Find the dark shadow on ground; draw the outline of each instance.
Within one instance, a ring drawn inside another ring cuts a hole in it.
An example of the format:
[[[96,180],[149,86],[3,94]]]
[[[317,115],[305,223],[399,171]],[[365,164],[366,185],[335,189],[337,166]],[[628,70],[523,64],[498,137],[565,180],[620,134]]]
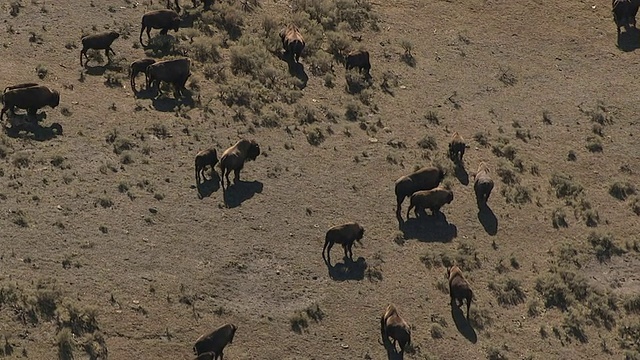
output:
[[[365,273],[368,266],[365,259],[363,257],[359,257],[355,262],[347,257],[343,258],[344,263],[336,263],[335,265],[331,265],[330,262],[325,260],[330,278],[336,281],[355,280],[360,280],[364,279]]]
[[[459,180],[461,184],[465,185],[465,186],[469,184],[469,175],[465,168],[463,163],[459,162],[460,163],[456,163],[455,170],[455,175],[458,180]]]
[[[225,204],[228,208],[232,208],[236,207],[240,205],[245,201],[253,197],[257,193],[261,193],[263,190],[263,183],[256,181],[249,182],[243,181],[239,181],[234,183],[226,188],[223,187],[223,195]]]
[[[477,342],[477,335],[475,331],[469,322],[465,317],[463,312],[461,308],[456,305],[454,301],[451,304],[451,315],[458,331],[469,341],[474,344]]]
[[[457,227],[446,220],[446,215],[439,213],[436,215],[423,215],[417,218],[411,217],[405,221],[400,217],[398,217],[399,225],[399,229],[403,232],[405,240],[414,239],[423,242],[448,242],[457,236]]]
[[[301,91],[302,90],[307,86],[307,84],[309,78],[304,69],[304,68],[303,64],[294,62],[295,61],[288,61],[288,68],[290,75],[291,75],[299,79],[301,83],[298,87]]]
[[[195,106],[194,101],[192,97],[192,93],[188,90],[182,90],[183,96],[181,97],[168,97],[167,92],[163,92],[163,95],[159,95],[156,89],[150,89],[149,92],[154,95],[150,97],[152,101],[152,105],[155,110],[163,112],[171,112],[175,111],[177,107],[182,106],[190,107],[191,108]],[[174,92],[172,95],[180,96]]]
[[[485,204],[481,204],[483,205],[479,205],[479,210],[477,216],[480,222],[487,233],[492,236],[497,234],[498,228],[498,220],[496,216],[490,207]]]
[[[218,173],[214,171],[210,179],[205,178],[203,182],[197,184],[196,186],[198,191],[198,195],[199,199],[202,199],[208,197],[212,194],[220,189],[220,177]]]
[[[42,112],[34,117],[27,114],[18,115],[18,114],[13,115],[9,114],[8,122],[12,126],[4,126],[5,133],[12,138],[17,138],[30,139],[38,141],[44,141],[49,140],[57,136],[62,135],[63,131],[61,124],[57,123],[52,123],[51,125],[44,127],[39,124],[39,122],[46,118],[46,113]]]
[[[404,358],[404,352],[400,351],[397,350],[392,341],[391,341],[387,338],[388,339],[384,339],[384,343],[383,344],[387,353],[388,360],[403,360]]]
[[[634,27],[630,27],[625,30],[621,32],[617,37],[617,45],[619,49],[625,52],[629,52],[634,51],[640,47],[640,31]]]

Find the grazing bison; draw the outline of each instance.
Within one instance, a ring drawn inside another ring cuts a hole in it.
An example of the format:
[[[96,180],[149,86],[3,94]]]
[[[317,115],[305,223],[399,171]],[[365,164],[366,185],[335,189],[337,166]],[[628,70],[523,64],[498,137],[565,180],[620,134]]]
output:
[[[82,46],[83,46],[80,53],[80,64],[82,67],[82,59],[83,55],[88,62],[88,58],[87,54],[88,49],[105,50],[105,54],[107,57],[109,63],[110,61],[109,52],[115,54],[111,47],[112,44],[115,39],[119,38],[120,34],[114,31],[109,31],[85,36],[81,38]]]
[[[325,237],[325,242],[322,254],[324,259],[330,264],[330,251],[334,244],[341,244],[344,250],[345,258],[353,259],[352,248],[355,241],[361,242],[364,234],[364,228],[356,222],[334,226],[328,230]],[[326,251],[326,260],[325,257],[325,249]]]
[[[214,353],[215,355],[214,359],[218,359],[223,360],[223,350],[227,345],[232,343],[237,327],[233,324],[228,323],[208,333],[201,336],[197,339],[193,349],[198,356],[208,353]]]
[[[395,181],[395,192],[397,199],[397,207],[396,211],[397,217],[401,217],[401,206],[405,198],[410,196],[416,191],[433,189],[439,185],[445,174],[442,170],[436,167],[427,167],[418,170],[410,174],[401,177]]]
[[[478,169],[477,173],[475,174],[474,185],[474,189],[476,196],[478,206],[486,206],[488,200],[492,190],[494,186],[494,182],[488,173],[490,172],[488,166],[485,162],[481,162]]]
[[[129,73],[130,71],[130,80],[131,86],[134,92],[136,92],[135,77],[140,73],[145,73],[145,85],[148,80],[147,76],[146,71],[148,67],[156,62],[156,60],[151,58],[144,58],[135,61],[130,64]]]
[[[20,84],[19,84],[8,86],[4,89],[4,93],[5,93],[9,90],[24,88],[36,86],[40,85],[37,83],[22,83]]]
[[[13,115],[15,107],[27,110],[28,115],[34,116],[38,109],[47,106],[54,108],[59,105],[60,97],[59,91],[51,90],[45,86],[38,85],[36,86],[32,86],[16,88],[10,90],[6,90],[3,95],[3,102],[4,106],[0,113],[0,120],[2,120],[6,111],[10,110]]]
[[[150,41],[150,33],[151,29],[162,29],[160,33],[162,35],[166,35],[172,28],[176,33],[179,29],[181,21],[179,14],[172,10],[161,9],[148,12],[142,16],[141,29],[139,40],[141,45],[145,46],[142,41],[142,36],[145,29],[148,37],[148,41]]]
[[[279,35],[282,41],[283,47],[285,51],[285,56],[290,55],[291,59],[298,63],[303,50],[304,50],[305,44],[304,39],[297,26],[292,24],[291,24],[284,28],[280,31]]]
[[[155,81],[158,91],[158,95],[162,94],[160,87],[160,82],[164,81],[173,85],[175,92],[178,96],[182,96],[182,90],[184,90],[187,79],[191,76],[190,68],[191,62],[189,58],[179,58],[177,59],[167,60],[156,62],[148,66],[146,71],[147,81],[147,88],[150,88]]]
[[[636,28],[636,17],[638,10],[640,6],[640,0],[612,0],[612,11],[615,22],[617,27],[617,34],[620,35],[620,27],[624,26],[627,30],[631,24]]]
[[[410,211],[415,207],[415,212],[416,218],[419,213],[426,211],[424,210],[429,208],[434,216],[440,211],[441,207],[452,202],[454,198],[453,191],[440,187],[434,188],[434,189],[418,191],[411,195],[410,200],[410,205],[407,212],[407,218],[409,218]]]
[[[453,305],[455,300],[456,306],[460,307],[465,299],[467,303],[467,320],[469,317],[469,311],[473,296],[473,291],[472,291],[468,282],[465,278],[460,269],[456,264],[447,269],[447,274],[449,281],[450,293],[451,301],[451,305]]]
[[[216,171],[214,167],[218,162],[217,152],[214,148],[210,148],[201,151],[196,154],[195,161],[195,173],[197,184],[200,184],[201,180],[201,175],[206,179],[204,171],[206,166],[209,165],[211,166],[212,173]]]
[[[457,132],[455,131],[449,144],[449,155],[452,160],[456,162],[462,163],[462,162],[466,147],[465,139]]]
[[[393,343],[394,349],[399,342],[401,351],[402,353],[411,342],[411,331],[409,326],[403,318],[401,317],[394,304],[389,304],[380,320],[381,324],[381,332],[383,343],[389,340],[389,338],[393,339]]]
[[[256,160],[260,153],[260,146],[253,140],[241,139],[232,146],[224,151],[220,158],[219,164],[221,171],[222,179],[221,179],[223,190],[225,177],[227,181],[227,187],[230,184],[229,175],[232,170],[234,171],[234,183],[239,181],[240,171],[243,169],[245,161]]]
[[[369,52],[365,50],[355,50],[348,53],[346,57],[345,64],[347,71],[355,67],[359,68],[359,72],[365,71],[366,75],[370,73],[371,66],[369,58]]]

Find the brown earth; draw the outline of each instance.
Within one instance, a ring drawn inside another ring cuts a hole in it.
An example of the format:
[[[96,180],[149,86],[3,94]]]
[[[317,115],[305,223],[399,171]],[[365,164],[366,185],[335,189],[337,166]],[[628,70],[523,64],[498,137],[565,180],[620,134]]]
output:
[[[35,81],[61,91],[61,105],[55,109],[44,108],[43,127],[60,122],[65,133],[43,140],[26,133],[0,138],[0,220],[2,247],[0,254],[0,335],[8,341],[0,353],[9,358],[70,358],[58,344],[71,344],[75,359],[105,358],[105,346],[111,359],[190,359],[196,337],[229,321],[239,326],[234,342],[226,348],[225,359],[387,359],[387,353],[380,343],[379,317],[391,301],[413,328],[407,359],[581,359],[640,358],[640,329],[621,342],[625,325],[638,325],[638,316],[623,307],[637,292],[639,218],[631,208],[636,195],[621,201],[608,194],[614,181],[638,184],[638,85],[637,31],[623,32],[620,49],[608,2],[420,1],[377,1],[366,14],[378,16],[362,28],[338,27],[353,47],[365,47],[371,54],[373,85],[358,96],[345,91],[345,69],[335,62],[335,87],[325,87],[325,75],[313,75],[310,55],[329,43],[302,22],[308,50],[301,60],[309,79],[303,90],[293,87],[286,63],[270,53],[264,60],[273,67],[279,94],[302,95],[295,104],[261,104],[263,112],[226,106],[219,98],[248,76],[229,71],[233,49],[252,39],[262,45],[264,16],[275,20],[279,30],[295,11],[288,1],[263,1],[251,12],[243,12],[241,2],[214,6],[213,13],[234,13],[243,20],[241,40],[228,39],[220,22],[198,23],[202,9],[182,1],[199,30],[184,28],[163,38],[153,29],[156,45],[169,38],[179,41],[172,49],[190,48],[189,38],[208,28],[219,49],[228,79],[206,79],[206,65],[196,60],[188,86],[195,104],[180,105],[170,92],[158,100],[134,97],[126,75],[128,63],[146,55],[137,42],[141,14],[162,5],[124,1],[23,1],[14,17],[7,0],[2,2],[3,28],[0,75],[4,85]],[[445,183],[454,190],[455,200],[441,209],[446,218],[416,220],[413,213],[401,232],[395,217],[394,180],[416,168],[434,163],[449,169]],[[245,165],[240,186],[199,199],[192,162],[197,151],[213,145],[219,153],[243,136],[258,140],[264,154]],[[331,272],[320,256],[327,228],[353,220],[366,227],[363,245],[354,247],[354,262],[346,274],[340,246],[333,247]],[[450,306],[444,266],[451,257],[466,264],[465,272],[475,293],[470,326]],[[106,67],[94,57],[84,69],[78,63],[80,35],[113,28],[124,34],[114,42],[113,63]],[[497,234],[489,214],[478,215],[471,176],[481,160],[489,162],[496,185],[488,203],[497,222]],[[452,131],[461,132],[469,145],[458,179],[445,154]],[[557,197],[550,184],[553,174],[568,175],[584,189],[570,204]],[[557,281],[555,291],[567,295],[579,283],[574,300],[545,305],[552,296],[535,286],[548,277]],[[502,306],[494,289],[508,280],[523,292]],[[610,233],[614,244],[604,245],[602,263],[588,238]],[[564,210],[568,227],[552,227],[552,211]],[[403,61],[403,42],[410,44],[414,67]],[[318,128],[325,140],[313,146],[306,137]],[[589,136],[602,143],[602,151],[591,152],[586,148]],[[363,111],[354,122],[344,116],[348,106]],[[498,171],[517,177],[518,186],[501,181]],[[577,276],[563,285],[557,266]],[[430,135],[437,148],[425,149],[417,144]],[[308,321],[299,333],[292,330],[292,320]],[[124,139],[134,144],[132,149],[116,154]],[[300,123],[306,108],[317,122]],[[473,138],[482,132],[489,141],[485,147]],[[268,113],[277,126],[260,126]],[[47,70],[42,81],[35,72],[38,66]],[[598,309],[611,315],[606,327]],[[392,95],[381,89],[385,75]],[[330,8],[349,1],[322,3]],[[586,226],[585,213],[597,223]],[[570,150],[577,160],[567,161]]]

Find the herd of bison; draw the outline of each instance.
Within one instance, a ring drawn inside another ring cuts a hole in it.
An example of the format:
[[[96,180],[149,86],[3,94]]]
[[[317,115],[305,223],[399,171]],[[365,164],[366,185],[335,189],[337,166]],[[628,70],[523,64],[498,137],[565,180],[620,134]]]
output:
[[[433,216],[439,216],[441,208],[454,200],[453,192],[441,184],[445,174],[444,170],[434,166],[419,169],[400,178],[395,181],[395,192],[397,200],[396,217],[400,223],[404,222],[401,210],[405,197],[410,200],[406,215],[408,219],[413,208],[416,217],[426,216],[426,209],[430,210]],[[219,166],[223,191],[229,191],[229,175],[233,170],[235,182],[239,181],[240,173],[246,162],[256,160],[261,152],[259,144],[255,140],[242,138],[219,155],[216,149],[210,148],[198,152],[195,158],[195,177],[198,184],[206,177],[205,170],[209,165],[212,174],[216,173],[215,166]],[[130,77],[132,88],[136,92],[135,79],[138,74],[145,74],[147,89],[154,87],[160,92],[160,81],[173,85],[176,94],[180,95],[190,74],[191,61],[188,57],[161,61],[145,57],[130,64]],[[25,109],[29,118],[35,117],[38,109],[48,106],[54,108],[60,104],[60,92],[36,83],[25,83],[5,87],[2,98],[3,105],[0,121],[8,111],[14,116],[15,108]],[[352,246],[364,237],[365,228],[357,222],[335,225],[326,232],[322,256],[327,264],[331,265],[330,252],[335,243],[343,247],[345,258],[353,259]],[[411,329],[394,304],[389,304],[380,318],[380,331],[386,345],[395,347],[398,342],[401,353],[411,342]],[[198,338],[193,348],[198,360],[222,358],[225,345],[232,343],[237,326],[228,323]],[[161,29],[160,33],[164,35],[170,30],[178,31],[180,25],[179,2],[175,0],[176,11],[168,9],[150,11],[144,14],[141,21],[140,42],[144,46],[142,37],[146,30],[148,40],[152,29]],[[454,265],[447,269],[451,305],[459,307],[466,301],[467,319],[473,296],[472,289],[458,266]],[[283,49],[288,61],[298,62],[305,45],[304,38],[298,27],[292,24],[279,31]],[[478,209],[486,206],[494,185],[488,165],[482,161],[474,174],[474,187]],[[90,49],[104,50],[108,60],[112,43],[121,36],[118,32],[110,31],[82,37],[82,48],[80,52],[80,65]],[[640,5],[639,0],[613,0],[613,17],[620,33],[620,27],[635,26],[635,17]],[[346,54],[344,66],[348,69],[356,67],[368,74],[371,67],[368,51],[357,50]],[[453,162],[460,163],[468,146],[458,133],[454,132],[448,147],[448,155]],[[213,1],[204,1],[204,9],[208,11]],[[13,128],[19,126],[9,118]],[[57,124],[57,131],[61,133],[62,128]]]

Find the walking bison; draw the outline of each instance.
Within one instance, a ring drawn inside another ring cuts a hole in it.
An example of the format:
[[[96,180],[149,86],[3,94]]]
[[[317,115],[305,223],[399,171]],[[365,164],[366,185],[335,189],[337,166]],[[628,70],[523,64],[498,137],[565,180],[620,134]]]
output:
[[[230,183],[229,176],[231,171],[234,171],[234,182],[238,182],[240,179],[240,172],[243,168],[246,161],[255,160],[260,154],[260,146],[253,140],[241,139],[232,146],[224,151],[219,160],[222,178],[221,180],[223,189],[224,191],[224,179],[226,178],[228,187]]]
[[[151,29],[161,29],[160,34],[163,35],[167,35],[168,31],[172,29],[176,32],[179,30],[181,19],[179,15],[175,11],[166,9],[161,9],[159,10],[149,11],[142,16],[141,29],[139,40],[141,45],[145,46],[142,41],[143,32],[146,30],[149,42],[150,40],[150,33]]]
[[[305,42],[303,37],[298,27],[293,24],[291,24],[284,28],[280,31],[279,35],[282,41],[284,52],[285,50],[285,56],[290,56],[297,64],[299,61],[299,59],[305,46]]]
[[[381,333],[383,342],[389,341],[389,338],[393,339],[393,347],[395,348],[399,342],[401,352],[403,353],[408,345],[411,343],[411,329],[407,323],[400,315],[394,304],[389,304],[386,309],[380,320],[381,324]]]
[[[115,54],[111,47],[112,43],[121,35],[118,32],[112,31],[83,36],[81,39],[82,47],[80,54],[80,65],[83,66],[82,59],[83,55],[88,62],[87,50],[91,49],[98,50],[105,50],[105,54],[109,63],[111,60],[109,56],[109,52]]]
[[[60,93],[56,90],[52,90],[43,85],[25,86],[27,84],[20,84],[21,87],[15,87],[19,85],[8,87],[3,94],[2,99],[4,106],[0,113],[0,120],[2,120],[6,112],[9,111],[14,115],[14,108],[26,109],[29,116],[35,116],[38,109],[47,106],[54,108],[58,106],[60,101]]]
[[[397,199],[397,205],[396,214],[399,219],[401,216],[401,206],[405,198],[410,196],[417,191],[424,190],[428,190],[437,187],[445,176],[444,171],[436,167],[424,167],[410,174],[401,177],[395,181],[395,192]]]
[[[218,359],[223,360],[223,350],[228,344],[232,344],[237,327],[234,324],[228,323],[208,333],[201,336],[197,339],[193,349],[196,355],[200,356],[207,353],[211,353],[215,354],[214,360]]]
[[[355,241],[361,242],[365,231],[363,227],[355,222],[335,226],[329,229],[326,234],[322,254],[324,259],[330,264],[330,251],[334,244],[341,244],[344,250],[345,259],[346,258],[353,260],[352,248]],[[325,257],[325,250],[326,252],[326,260]]]
[[[173,85],[175,93],[178,97],[183,95],[182,91],[185,90],[185,85],[187,80],[191,75],[190,69],[191,65],[191,62],[189,58],[179,58],[177,59],[167,60],[156,62],[148,66],[146,71],[147,81],[147,88],[149,89],[155,81],[158,91],[158,95],[162,94],[160,87],[160,82],[164,81]]]

